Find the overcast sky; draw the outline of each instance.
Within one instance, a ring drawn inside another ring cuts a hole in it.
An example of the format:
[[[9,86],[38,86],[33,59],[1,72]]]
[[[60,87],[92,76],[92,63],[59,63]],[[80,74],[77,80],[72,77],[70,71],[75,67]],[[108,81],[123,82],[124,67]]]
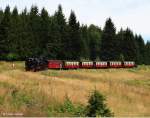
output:
[[[111,17],[118,31],[122,26],[124,28],[129,27],[135,32],[142,35],[145,40],[150,40],[150,0],[0,0],[0,8],[4,9],[8,4],[11,8],[11,9],[15,6],[17,6],[20,11],[24,9],[26,6],[29,10],[32,5],[36,5],[40,8],[45,7],[49,12],[49,14],[53,14],[57,8],[59,3],[60,4],[61,4],[63,8],[65,14],[68,19],[71,9],[74,10],[79,21],[84,24],[94,24],[99,26],[103,28],[105,22],[108,17]]]

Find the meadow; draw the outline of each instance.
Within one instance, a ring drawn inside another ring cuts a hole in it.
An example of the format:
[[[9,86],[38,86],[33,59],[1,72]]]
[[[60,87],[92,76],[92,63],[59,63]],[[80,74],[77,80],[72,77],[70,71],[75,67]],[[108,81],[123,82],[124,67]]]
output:
[[[10,113],[21,113],[25,116],[79,116],[83,106],[86,106],[91,92],[95,88],[106,97],[108,107],[113,111],[115,116],[150,116],[150,66],[138,66],[137,68],[129,69],[101,69],[97,70],[93,69],[63,70],[48,70],[37,72],[26,72],[24,69],[24,62],[15,62],[15,68],[12,68],[12,62],[0,62],[0,116]],[[64,102],[66,100],[66,96],[72,101],[68,103]]]

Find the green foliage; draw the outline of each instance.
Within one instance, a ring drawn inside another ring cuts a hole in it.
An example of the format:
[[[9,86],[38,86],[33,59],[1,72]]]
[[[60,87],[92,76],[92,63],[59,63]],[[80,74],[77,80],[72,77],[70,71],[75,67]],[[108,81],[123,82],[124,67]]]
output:
[[[12,12],[11,17],[10,28],[8,36],[9,44],[9,49],[8,47],[9,51],[9,55],[8,53],[7,58],[9,58],[11,60],[12,57],[12,60],[19,60],[18,55],[20,55],[20,44],[22,43],[20,39],[20,32],[21,24],[20,26],[21,20],[19,16],[17,8],[15,7]]]
[[[10,8],[11,7],[7,6],[4,13],[3,19],[1,20],[0,27],[0,59],[4,59],[7,57],[5,57],[9,52],[9,48],[8,43],[9,45],[9,39],[8,39],[10,27],[11,17]]]
[[[82,46],[82,50],[80,60],[89,60],[90,55],[90,51],[89,42],[90,44],[89,40],[90,40],[88,31],[88,27],[83,25],[82,25],[80,29],[81,34],[81,38],[83,45]]]
[[[145,57],[144,55],[145,59],[145,63],[146,65],[150,65],[150,42],[148,41],[145,47],[146,52],[145,50]]]
[[[114,25],[111,19],[109,19],[111,18],[107,19],[102,35],[101,49],[100,52],[101,52],[100,55],[101,60],[107,61],[116,60],[116,49],[115,51],[116,45],[116,30]]]
[[[129,29],[127,28],[124,35],[124,42],[123,47],[124,51],[123,49],[124,52],[123,52],[125,59],[126,60],[137,61],[137,47],[136,42],[134,38],[133,32]]]
[[[137,63],[140,64],[144,64],[145,50],[145,44],[143,39],[141,35],[137,36],[138,35],[135,35],[135,39],[137,47]]]
[[[0,96],[0,105],[2,105],[4,101],[4,97],[2,96]]]
[[[9,53],[7,56],[7,60],[10,61],[14,61],[19,59],[19,56],[17,54],[13,53]]]
[[[128,28],[125,30],[121,29],[119,33],[118,32],[117,37],[118,47],[117,45],[118,50],[117,51],[120,56],[122,55],[124,57],[124,61],[134,61],[138,64],[142,64],[144,61],[144,55],[145,51],[144,48],[145,46],[144,41],[141,36],[137,36],[137,35],[134,36],[133,32]],[[119,57],[119,61],[121,58],[122,57]]]
[[[123,54],[120,54],[119,60],[121,61],[125,61],[124,56]]]
[[[74,105],[73,104],[69,98],[68,97],[67,95],[66,98],[63,104],[60,108],[60,111],[63,112],[68,112],[72,113],[75,109]]]
[[[147,80],[134,80],[126,81],[127,84],[131,85],[140,86],[138,87],[143,87],[143,86],[147,88],[150,88],[150,80],[146,79]],[[136,70],[136,72],[137,72],[137,71]]]
[[[89,41],[90,55],[90,59],[93,60],[97,60],[95,59],[99,57],[100,49],[101,35],[101,29],[99,27],[92,25],[90,25],[88,30],[89,36],[90,41]]]
[[[57,108],[58,113],[59,112],[62,113],[71,114],[69,115],[80,117],[81,116],[85,116],[85,107],[84,106],[79,104],[77,105],[73,104],[71,100],[70,100],[68,96],[67,95],[63,104]]]
[[[4,10],[0,9],[0,22],[1,24],[1,20],[3,19],[3,11]]]
[[[15,86],[8,84],[10,83],[4,82],[0,82],[0,87],[4,88],[8,88],[13,89],[15,88]]]
[[[105,97],[102,95],[96,90],[95,89],[90,97],[89,102],[88,100],[89,105],[87,107],[87,111],[86,115],[89,117],[95,117],[99,116],[104,117],[109,117],[113,116],[113,114],[107,107],[105,103]]]
[[[38,11],[38,7],[36,6],[32,6],[30,12],[28,26],[29,24],[28,29],[31,34],[31,37],[33,38],[30,39],[32,43],[29,45],[31,45],[31,49],[30,49],[32,53],[32,57],[33,56],[35,57],[40,55],[41,48],[40,50],[41,43],[40,40],[40,36],[41,30],[40,32],[41,27],[40,24],[41,26],[40,17]]]
[[[32,6],[29,12],[25,8],[22,13],[18,13],[16,6],[11,12],[9,6],[6,7],[4,11],[0,9],[0,60],[24,60],[28,57],[47,57],[48,59],[71,60],[102,60],[108,61],[112,60],[119,61],[117,60],[131,61],[135,61],[139,64],[149,64],[149,43],[145,44],[143,39],[141,35],[136,35],[128,28],[125,30],[121,29],[116,35],[116,29],[113,22],[112,22],[111,18],[107,18],[103,32],[100,27],[93,25],[88,26],[83,24],[82,27],[76,17],[75,12],[71,11],[69,19],[67,21],[66,19],[61,5],[59,5],[57,11],[51,17],[48,13],[47,10],[43,8],[40,13],[37,6]]]
[[[19,91],[19,90],[15,88],[16,89],[12,89],[11,96],[12,94],[12,101],[11,101],[14,106],[18,108],[19,108],[23,105],[27,106],[28,107],[33,107],[36,103],[36,99],[35,101],[31,95],[27,95],[25,92],[21,91]]]
[[[69,33],[68,31],[69,35],[68,45],[69,55],[68,59],[77,60],[79,60],[81,56],[82,48],[82,42],[80,32],[80,25],[76,18],[76,16],[74,12],[72,10],[69,18],[69,25],[68,29],[69,27]]]

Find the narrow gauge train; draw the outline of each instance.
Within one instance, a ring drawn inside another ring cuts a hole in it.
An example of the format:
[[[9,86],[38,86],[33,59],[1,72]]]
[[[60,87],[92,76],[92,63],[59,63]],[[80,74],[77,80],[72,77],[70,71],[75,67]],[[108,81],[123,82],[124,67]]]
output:
[[[83,69],[94,69],[111,68],[131,68],[136,67],[136,66],[135,62],[131,61],[126,61],[122,62],[118,61],[108,61],[110,62],[102,61],[70,61],[54,60],[49,60],[34,58],[30,58],[26,60],[25,65],[27,71],[32,71],[43,70],[48,68],[49,69],[80,69],[78,68]]]
[[[94,69],[109,68],[131,68],[136,67],[136,66],[135,62],[131,61],[126,61],[122,62],[118,61],[108,61],[110,62],[102,61],[81,61],[83,62],[79,61],[81,62],[77,61],[69,61],[53,60],[48,60],[48,69],[79,69],[77,68],[85,69]]]

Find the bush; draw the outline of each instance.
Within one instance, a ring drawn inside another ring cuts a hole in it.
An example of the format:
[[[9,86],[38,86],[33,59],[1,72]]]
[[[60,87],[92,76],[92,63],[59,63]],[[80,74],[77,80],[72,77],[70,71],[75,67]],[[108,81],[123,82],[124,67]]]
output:
[[[4,101],[4,97],[2,96],[0,96],[0,105],[2,105]]]
[[[71,100],[70,100],[68,96],[66,96],[64,103],[61,105],[58,111],[62,113],[66,113],[72,115],[70,116],[75,116],[80,117],[81,116],[85,116],[85,107],[83,105],[77,104],[79,105],[74,105]]]
[[[19,108],[24,105],[29,108],[30,107],[34,107],[36,105],[36,101],[33,97],[32,95],[28,94],[24,91],[22,91],[18,90],[20,89],[14,88],[11,93],[12,99],[12,101],[11,101],[14,107]]]
[[[62,106],[61,107],[61,112],[65,113],[64,112],[72,113],[75,109],[75,108],[72,102],[69,98],[70,97],[66,96],[65,100]]]
[[[99,116],[104,117],[109,117],[113,116],[113,113],[109,110],[104,102],[105,102],[105,97],[102,95],[96,90],[95,89],[90,97],[89,102],[88,100],[89,106],[88,104],[87,108],[86,112],[87,110],[86,116],[91,117],[95,117]]]
[[[7,58],[8,61],[15,61],[19,59],[19,56],[17,54],[13,53],[9,53],[6,58]]]

